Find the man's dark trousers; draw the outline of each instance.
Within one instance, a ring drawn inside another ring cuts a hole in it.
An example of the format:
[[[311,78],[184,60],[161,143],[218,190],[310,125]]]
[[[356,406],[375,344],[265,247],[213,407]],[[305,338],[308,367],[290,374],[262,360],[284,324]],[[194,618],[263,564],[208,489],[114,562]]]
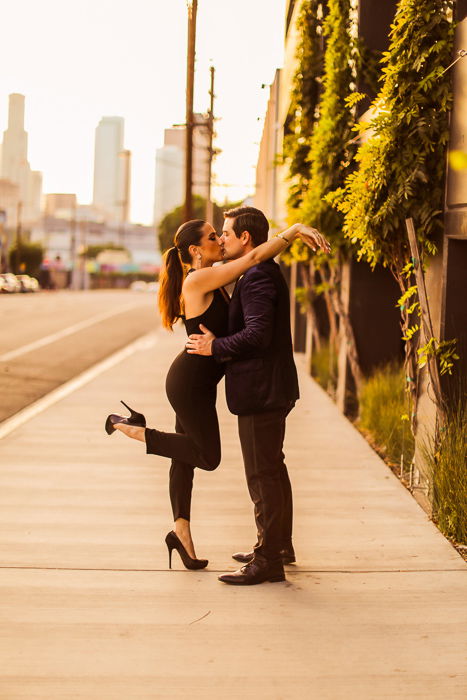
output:
[[[229,336],[214,339],[212,346],[213,355],[220,361],[226,361],[226,397],[230,411],[238,416],[239,431],[249,491],[255,507],[258,542],[255,548],[255,558],[274,561],[281,560],[280,549],[291,550],[292,512],[292,493],[282,450],[284,438],[286,416],[299,397],[297,371],[294,363],[290,323],[290,305],[289,290],[277,264],[271,259],[248,270],[236,284],[229,307]]]
[[[260,557],[270,561],[280,559],[280,549],[291,549],[292,525],[292,492],[287,470],[284,460],[283,447],[287,409],[279,409],[271,411],[238,417],[239,433],[249,493],[254,505],[258,540],[254,549],[256,558]]]

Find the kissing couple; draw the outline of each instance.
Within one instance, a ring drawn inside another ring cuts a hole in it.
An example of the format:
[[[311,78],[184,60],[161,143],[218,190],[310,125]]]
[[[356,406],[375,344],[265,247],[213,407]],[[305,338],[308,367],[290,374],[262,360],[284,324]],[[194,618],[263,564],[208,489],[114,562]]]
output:
[[[171,330],[178,319],[183,321],[188,337],[186,344],[169,369],[166,381],[167,396],[176,414],[175,433],[169,433],[146,427],[145,416],[129,408],[131,416],[108,415],[106,430],[109,435],[117,430],[146,444],[146,453],[171,458],[169,489],[175,527],[166,537],[170,567],[173,549],[177,550],[186,569],[204,569],[209,561],[197,558],[190,530],[191,499],[195,467],[212,472],[220,465],[221,446],[216,406],[217,386],[224,374],[227,403],[230,411],[238,416],[238,428],[249,492],[253,503],[257,532],[257,541],[251,552],[234,554],[233,558],[245,564],[237,571],[219,576],[220,581],[233,586],[285,581],[284,565],[296,561],[292,541],[292,492],[283,452],[286,418],[300,395],[291,339],[289,289],[275,258],[295,240],[300,239],[313,250],[330,251],[329,243],[316,229],[297,223],[268,240],[269,225],[264,213],[254,207],[239,207],[225,212],[222,234],[218,235],[211,224],[200,219],[183,223],[175,234],[173,247],[165,253],[159,288],[159,307],[163,326]],[[236,282],[231,299],[224,287]]]

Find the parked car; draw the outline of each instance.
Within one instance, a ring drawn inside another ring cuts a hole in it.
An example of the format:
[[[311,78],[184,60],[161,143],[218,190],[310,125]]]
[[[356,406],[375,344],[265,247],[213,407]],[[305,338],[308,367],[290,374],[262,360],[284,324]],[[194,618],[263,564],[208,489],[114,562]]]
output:
[[[133,291],[141,292],[145,292],[147,289],[147,284],[145,281],[139,280],[135,280],[137,281],[133,281],[130,285],[130,289]]]
[[[21,283],[14,274],[10,273],[2,273],[0,276],[0,291],[3,293],[13,293],[21,291]]]
[[[150,282],[148,283],[147,284],[147,292],[157,293],[159,289],[159,283],[157,282]]]
[[[21,274],[16,276],[19,281],[21,285],[21,290],[19,291],[26,292],[36,292],[40,290],[39,282],[34,278],[28,275]]]

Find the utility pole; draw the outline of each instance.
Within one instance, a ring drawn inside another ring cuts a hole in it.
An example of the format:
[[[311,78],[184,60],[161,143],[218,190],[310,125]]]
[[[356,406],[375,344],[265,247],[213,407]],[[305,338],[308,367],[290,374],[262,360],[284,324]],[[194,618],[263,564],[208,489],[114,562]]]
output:
[[[210,68],[211,79],[210,84],[210,106],[208,114],[209,141],[208,152],[208,178],[206,204],[206,220],[211,223],[213,223],[213,204],[211,196],[212,164],[214,152],[213,148],[214,126],[214,87],[215,69],[213,65]]]
[[[17,211],[16,234],[16,252],[17,272],[21,273],[22,271],[21,267],[22,247],[22,202],[18,200],[17,207]]]
[[[5,236],[4,228],[7,218],[6,210],[0,208],[0,273],[8,272],[8,253],[9,253],[7,244],[8,240],[8,236]]]
[[[193,218],[192,185],[193,155],[193,108],[195,53],[196,33],[197,0],[187,0],[188,16],[188,39],[187,62],[186,103],[186,153],[185,166],[186,170],[185,175],[185,220],[187,221]]]
[[[70,288],[74,290],[79,288],[78,278],[77,259],[76,251],[77,247],[76,233],[77,223],[77,216],[76,203],[74,203],[71,210],[70,229],[70,260],[71,264],[70,283]]]
[[[130,180],[130,175],[131,151],[127,150],[123,150],[118,154],[119,158],[119,192],[121,199],[116,203],[120,206],[120,211],[118,235],[118,242],[120,246],[124,244],[125,225],[129,222]]]

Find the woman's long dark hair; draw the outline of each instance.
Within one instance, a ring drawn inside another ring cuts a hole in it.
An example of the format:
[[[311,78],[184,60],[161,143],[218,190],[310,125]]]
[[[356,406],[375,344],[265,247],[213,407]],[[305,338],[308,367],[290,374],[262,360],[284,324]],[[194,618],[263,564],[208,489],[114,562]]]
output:
[[[158,302],[163,326],[170,330],[180,317],[182,312],[181,291],[187,268],[191,263],[191,257],[189,251],[189,246],[199,244],[202,234],[202,228],[206,222],[202,220],[191,220],[181,225],[174,236],[174,246],[164,254],[164,261],[159,280],[159,293]]]

